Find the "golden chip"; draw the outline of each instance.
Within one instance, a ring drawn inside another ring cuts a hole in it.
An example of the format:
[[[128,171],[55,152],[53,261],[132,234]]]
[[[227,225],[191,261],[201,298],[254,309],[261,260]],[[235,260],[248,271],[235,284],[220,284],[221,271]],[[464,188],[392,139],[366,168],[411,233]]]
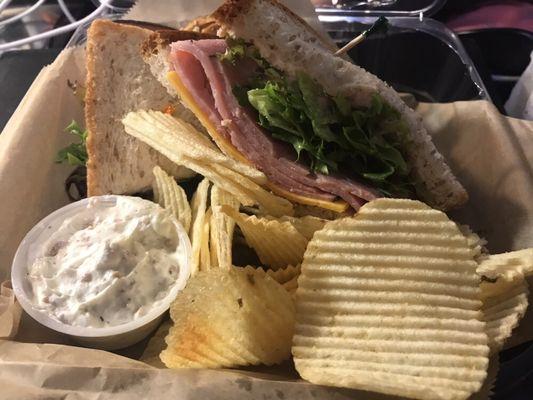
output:
[[[167,209],[170,209],[184,228],[186,232],[189,232],[191,221],[191,210],[185,191],[177,184],[175,180],[158,166],[153,167],[154,183],[154,200],[163,207]]]
[[[131,112],[124,118],[123,123],[135,129],[141,130],[145,132],[147,136],[153,136],[161,131],[167,132],[166,136],[162,137],[169,143],[173,143],[178,144],[183,147],[181,151],[190,158],[209,163],[218,163],[227,167],[247,177],[257,183],[262,185],[268,183],[265,175],[256,169],[250,166],[223,155],[213,142],[190,124],[183,120],[161,112],[141,110],[137,112]]]
[[[517,282],[522,280],[533,272],[533,248],[487,256],[480,261],[478,269],[479,274],[489,281],[499,280],[505,282]]]
[[[519,325],[513,329],[511,336],[505,340],[503,349],[511,348],[522,344],[528,341],[530,341],[533,336],[533,312],[529,309],[527,309],[525,315],[521,319]],[[533,303],[533,294],[530,289],[533,284],[533,280],[530,276],[526,280],[529,290],[528,302],[528,306]]]
[[[261,186],[267,183],[266,176],[256,169],[226,156],[216,148],[213,143],[189,124],[160,112],[148,111],[129,112],[122,121],[127,133],[140,140],[164,155],[176,164],[184,166],[202,175],[225,190],[231,193],[244,205],[251,205],[258,204],[264,212],[275,216],[292,215],[293,207],[290,201],[275,195]]]
[[[306,250],[296,293],[297,319],[292,351],[296,368],[303,378],[313,383],[352,388],[421,399],[466,399],[480,388],[486,377],[489,350],[481,308],[479,281],[472,251],[455,224],[443,213],[416,201],[395,199],[378,199],[363,206],[355,217],[328,222],[323,229],[315,233]]]
[[[233,218],[240,228],[249,246],[254,249],[262,263],[274,269],[282,268],[288,265],[295,265],[301,263],[308,241],[289,221],[282,222],[276,219],[271,219],[254,216],[256,215],[249,216],[227,206],[222,206],[221,211]]]
[[[209,235],[205,239],[205,217],[208,197],[208,193],[210,182],[205,178],[199,185],[191,201],[192,213],[192,223],[190,231],[191,247],[191,275],[193,275],[199,270],[201,258],[201,251],[204,246],[205,248],[205,241],[209,239]]]
[[[196,171],[213,182],[219,184],[225,184],[232,193],[239,197],[244,204],[254,204],[254,200],[241,188],[231,180],[226,179],[225,174],[229,169],[223,165],[219,165],[218,171],[213,170],[217,161],[221,161],[218,156],[216,157],[203,146],[200,139],[184,142],[182,140],[184,133],[181,127],[176,126],[172,129],[159,125],[158,120],[164,116],[153,112],[147,113],[142,110],[137,113],[129,113],[123,121],[126,132],[144,142],[158,151],[174,162],[179,165],[188,165]],[[213,157],[208,157],[210,153]],[[215,149],[211,149],[216,153]]]
[[[488,342],[491,354],[497,354],[511,336],[513,329],[515,329],[526,312],[528,304],[528,286],[525,276],[531,270],[533,258],[530,249],[494,255],[488,255],[483,246],[487,243],[466,226],[458,226],[465,235],[471,248],[475,249],[479,263],[477,270],[482,279],[480,286],[481,290],[481,298],[483,302],[483,312],[488,338]]]
[[[162,187],[162,183],[159,179],[158,181],[156,174],[155,175],[156,168],[160,168],[157,166],[153,168],[154,179],[152,185],[153,192],[154,202],[158,204],[165,209],[165,205],[164,188]]]
[[[293,277],[292,279],[284,283],[283,282],[283,286],[289,293],[294,294],[295,294],[298,286],[298,277]]]
[[[204,219],[201,239],[200,252],[200,259],[199,270],[207,270],[212,267],[211,263],[210,244],[210,223],[212,215],[212,211],[210,207],[206,213]]]
[[[520,321],[526,312],[528,304],[528,283],[524,280],[520,280],[516,282],[508,282],[502,281],[495,283],[483,282],[481,286],[481,292],[483,303],[483,312],[486,323],[486,329],[489,341],[488,342],[492,354],[498,353],[504,345],[507,339],[511,336],[513,329],[517,327]],[[496,288],[491,287],[496,285]]]
[[[499,352],[510,338],[512,333],[526,313],[528,305],[528,284],[526,280],[526,275],[530,274],[533,269],[533,249],[527,249],[482,257],[477,270],[482,279],[481,288],[483,303],[483,309],[487,326],[487,332],[489,339],[489,345],[493,354]]]
[[[474,252],[474,257],[477,261],[481,257],[482,257],[488,253],[488,251],[485,246],[486,246],[487,242],[484,238],[482,238],[476,233],[467,225],[459,225],[458,223],[458,228],[463,234],[467,240],[469,247],[471,247]]]
[[[291,223],[296,229],[299,232],[308,240],[311,240],[315,231],[322,229],[327,220],[313,216],[294,217],[288,216],[283,216],[278,219],[283,222],[287,221]]]
[[[217,232],[220,226],[220,222],[217,223],[217,219],[212,207],[211,206],[210,210],[210,219],[209,224],[210,228],[209,233],[209,243],[210,265],[214,268],[219,268],[219,254],[221,251],[218,241],[220,234]],[[231,247],[230,249],[230,267],[231,265]],[[226,248],[223,249],[226,250]]]
[[[290,281],[294,278],[296,278],[300,275],[301,269],[300,265],[293,266],[289,264],[287,267],[278,269],[276,270],[268,269],[264,271],[280,284],[283,284]]]
[[[270,269],[266,269],[266,273],[283,286],[289,293],[294,294],[298,285],[297,282],[301,269],[300,265],[295,266],[289,265],[289,266],[275,270]]]
[[[211,194],[211,207],[212,211],[210,227],[210,239],[211,261],[212,266],[217,266],[221,268],[229,269],[232,265],[232,242],[235,224],[234,220],[225,214],[220,210],[219,206],[225,205],[237,211],[240,205],[239,201],[232,195],[219,187],[215,185],[212,189]]]
[[[294,304],[289,293],[261,269],[232,267],[228,270],[217,268],[200,272],[190,279],[185,289],[179,293],[170,310],[171,317],[174,323],[166,339],[167,347],[159,356],[168,368],[234,367],[238,366],[264,364],[270,365],[279,363],[289,357],[294,325]]]

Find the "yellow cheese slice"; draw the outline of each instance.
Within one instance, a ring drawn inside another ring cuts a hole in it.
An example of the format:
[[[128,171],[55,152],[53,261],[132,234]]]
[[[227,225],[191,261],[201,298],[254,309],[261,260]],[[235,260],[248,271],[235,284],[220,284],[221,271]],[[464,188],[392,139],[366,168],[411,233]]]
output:
[[[306,205],[318,207],[340,213],[345,212],[349,207],[348,203],[342,200],[332,201],[323,200],[304,196],[293,193],[269,181],[268,186],[274,193],[278,195],[286,198],[291,201]]]
[[[226,155],[244,163],[251,164],[246,158],[235,146],[219,133],[214,124],[210,121],[208,117],[196,102],[194,98],[185,86],[179,76],[174,70],[167,73],[167,78],[178,93],[182,101],[195,115],[205,128],[209,134],[218,146]],[[341,200],[335,201],[327,201],[304,196],[293,193],[269,181],[268,187],[276,194],[286,198],[291,201],[306,205],[314,206],[330,210],[336,212],[341,213],[347,210],[349,206],[346,202]]]

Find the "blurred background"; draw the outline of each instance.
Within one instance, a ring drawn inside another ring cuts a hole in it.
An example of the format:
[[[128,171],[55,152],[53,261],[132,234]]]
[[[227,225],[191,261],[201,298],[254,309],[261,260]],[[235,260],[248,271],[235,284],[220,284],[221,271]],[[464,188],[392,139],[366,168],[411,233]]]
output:
[[[399,90],[413,89],[419,100],[443,102],[479,98],[489,99],[504,113],[515,117],[533,119],[533,115],[528,114],[515,102],[529,98],[529,93],[516,93],[514,101],[507,105],[512,90],[530,62],[533,45],[533,2],[514,0],[379,0],[375,1],[333,0],[312,0],[325,21],[330,21],[334,36],[340,41],[347,39],[360,22],[364,22],[367,16],[383,15],[389,18],[393,27],[387,36],[363,42],[351,55],[356,62],[391,83]],[[533,76],[533,69],[528,77],[530,93]],[[347,22],[343,27],[340,21]]]
[[[370,25],[380,16],[386,16],[390,22],[388,33],[371,36],[349,52],[350,57],[358,64],[390,83],[396,90],[412,94],[418,101],[443,102],[483,99],[493,102],[502,113],[518,118],[533,119],[533,66],[529,66],[533,49],[533,2],[522,0],[365,0],[312,0],[326,31],[339,46],[345,44]],[[78,43],[83,36],[84,23],[100,16],[121,16],[134,1],[119,0],[0,0],[0,127],[1,131],[41,68],[52,61],[71,40]],[[533,398],[533,345],[527,343],[519,347],[504,351],[501,355],[501,369],[495,388],[494,399],[524,400]]]
[[[412,93],[419,101],[446,102],[462,100],[485,99],[492,101],[502,113],[521,118],[528,118],[527,110],[530,88],[523,82],[512,100],[509,105],[509,98],[519,79],[528,66],[533,48],[533,2],[523,0],[495,1],[491,0],[312,0],[328,32],[339,45],[346,43],[373,22],[380,14],[385,16],[392,22],[388,34],[371,37],[348,53],[357,63],[393,85],[399,91]],[[50,62],[68,43],[77,25],[98,16],[124,13],[133,2],[127,0],[0,0],[0,79],[1,95],[0,129],[4,126],[40,68]]]

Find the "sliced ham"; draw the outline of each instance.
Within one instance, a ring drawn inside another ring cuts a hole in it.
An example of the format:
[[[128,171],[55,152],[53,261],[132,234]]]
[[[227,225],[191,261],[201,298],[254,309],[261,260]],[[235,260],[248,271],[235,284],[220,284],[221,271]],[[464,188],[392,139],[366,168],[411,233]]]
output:
[[[226,41],[219,39],[209,39],[196,41],[179,41],[171,44],[171,61],[176,72],[201,109],[221,134],[233,144],[253,165],[264,173],[274,183],[286,190],[299,195],[330,201],[340,197],[347,202],[356,210],[367,201],[378,197],[378,192],[351,179],[311,173],[308,167],[294,160],[294,152],[289,144],[274,139],[257,124],[255,117],[238,104],[232,90],[241,74],[222,63],[217,56],[226,51]]]

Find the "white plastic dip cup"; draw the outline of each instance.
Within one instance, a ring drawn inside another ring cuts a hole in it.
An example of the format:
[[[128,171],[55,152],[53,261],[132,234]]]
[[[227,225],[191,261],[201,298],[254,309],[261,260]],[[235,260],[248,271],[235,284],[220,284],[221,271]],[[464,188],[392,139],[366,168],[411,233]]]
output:
[[[180,223],[176,219],[175,223],[179,238],[179,244],[182,248],[183,259],[180,265],[179,274],[173,287],[159,305],[142,317],[127,323],[110,327],[82,327],[65,324],[50,316],[46,311],[35,308],[32,302],[33,294],[31,285],[26,278],[28,269],[34,262],[38,255],[42,245],[49,237],[51,233],[56,231],[66,219],[75,215],[87,207],[90,201],[92,207],[115,207],[118,196],[112,195],[90,197],[68,205],[53,212],[38,223],[32,228],[21,242],[15,255],[12,267],[12,284],[15,295],[25,312],[41,324],[58,332],[69,335],[77,342],[85,346],[108,350],[124,348],[136,343],[143,339],[157,327],[179,291],[184,288],[190,274],[191,245],[188,236]]]

